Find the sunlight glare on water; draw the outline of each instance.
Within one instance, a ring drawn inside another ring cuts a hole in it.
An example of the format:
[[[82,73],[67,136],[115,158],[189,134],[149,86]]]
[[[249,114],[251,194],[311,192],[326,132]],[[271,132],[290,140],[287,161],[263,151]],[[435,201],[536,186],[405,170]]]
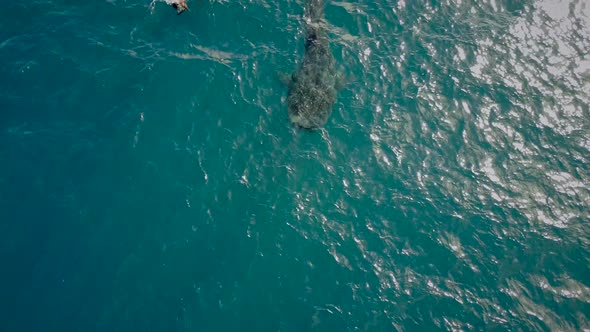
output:
[[[45,0],[0,5],[0,158],[0,253],[7,270],[0,281],[2,330],[174,331],[331,331],[540,330],[579,331],[590,329],[590,57],[590,4],[578,0],[500,1],[326,1],[325,17],[333,55],[346,81],[325,127],[315,131],[296,130],[287,117],[287,89],[278,78],[296,69],[304,55],[303,2],[290,0],[189,1],[190,11],[179,15],[164,1],[112,1],[80,3]]]

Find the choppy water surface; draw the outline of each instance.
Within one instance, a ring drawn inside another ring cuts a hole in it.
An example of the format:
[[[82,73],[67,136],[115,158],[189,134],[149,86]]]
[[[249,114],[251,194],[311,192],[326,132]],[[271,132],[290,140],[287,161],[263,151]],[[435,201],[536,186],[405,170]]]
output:
[[[285,88],[278,79],[279,73],[292,72],[303,57],[302,3],[298,1],[188,1],[192,10],[179,16],[163,2],[127,1],[70,2],[57,0],[38,0],[0,4],[0,255],[2,262],[0,317],[5,331],[228,331],[245,330],[268,331],[582,330],[590,328],[590,7],[585,1],[329,1],[326,10],[334,56],[351,81],[338,97],[334,112],[323,131],[296,131],[288,124]]]

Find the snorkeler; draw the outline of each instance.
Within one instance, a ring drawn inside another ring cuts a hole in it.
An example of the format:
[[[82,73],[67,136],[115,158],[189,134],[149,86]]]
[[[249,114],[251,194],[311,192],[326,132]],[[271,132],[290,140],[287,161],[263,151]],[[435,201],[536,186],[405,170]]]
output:
[[[179,15],[185,11],[186,11],[189,9],[187,5],[187,0],[175,0],[170,4],[177,10],[177,14]]]

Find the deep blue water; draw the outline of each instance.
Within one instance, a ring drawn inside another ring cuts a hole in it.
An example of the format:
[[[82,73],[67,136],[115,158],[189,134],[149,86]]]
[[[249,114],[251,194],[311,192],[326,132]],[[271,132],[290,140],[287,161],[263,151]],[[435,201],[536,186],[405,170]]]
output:
[[[165,3],[134,0],[87,1],[35,0],[0,3],[0,331],[15,331],[577,331],[590,329],[590,3],[576,0],[502,1],[327,1],[325,12],[333,53],[342,72],[349,78],[324,129],[316,131],[298,131],[288,123],[285,89],[278,77],[295,69],[303,57],[303,2],[290,0],[189,1],[190,11],[179,16]]]

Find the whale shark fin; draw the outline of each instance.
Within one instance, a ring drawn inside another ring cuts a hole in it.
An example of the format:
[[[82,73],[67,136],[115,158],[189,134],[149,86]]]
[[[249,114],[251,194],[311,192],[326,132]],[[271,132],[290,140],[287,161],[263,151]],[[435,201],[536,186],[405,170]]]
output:
[[[279,72],[277,72],[277,76],[281,83],[290,88],[293,82],[292,75],[287,73]]]
[[[345,71],[339,70],[336,74],[335,85],[335,89],[338,91],[343,90],[348,85],[352,82],[356,80],[355,76],[351,74],[348,75],[343,72]]]

